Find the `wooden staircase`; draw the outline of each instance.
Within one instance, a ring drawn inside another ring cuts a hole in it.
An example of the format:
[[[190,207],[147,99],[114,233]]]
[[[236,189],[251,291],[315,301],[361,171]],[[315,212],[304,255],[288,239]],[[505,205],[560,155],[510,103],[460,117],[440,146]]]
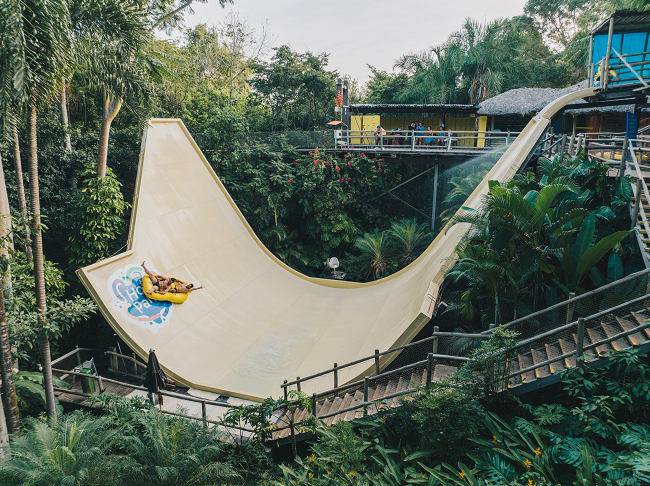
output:
[[[562,371],[576,366],[578,349],[582,345],[584,359],[592,367],[601,366],[609,353],[631,349],[637,349],[644,353],[650,352],[650,307],[645,307],[650,301],[650,296],[641,296],[627,303],[587,318],[580,323],[574,322],[538,336],[523,340],[507,351],[508,388],[511,393],[518,395],[544,387],[560,381]],[[292,435],[297,434],[297,425],[312,413],[328,427],[339,421],[351,421],[380,413],[385,410],[399,406],[401,396],[409,396],[426,386],[429,375],[431,382],[441,381],[453,374],[457,367],[443,364],[436,364],[436,360],[451,359],[469,361],[465,358],[430,354],[427,359],[353,383],[348,389],[336,392],[341,388],[313,395],[312,404],[313,412],[302,406],[276,411],[275,420],[276,429],[270,442],[279,445],[292,439]],[[635,311],[624,310],[633,303]]]

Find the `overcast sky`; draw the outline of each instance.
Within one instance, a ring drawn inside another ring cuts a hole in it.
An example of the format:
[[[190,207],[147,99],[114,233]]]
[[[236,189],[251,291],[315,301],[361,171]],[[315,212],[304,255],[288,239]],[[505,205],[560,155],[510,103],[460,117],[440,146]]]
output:
[[[329,68],[359,79],[364,84],[371,73],[365,64],[370,64],[382,70],[391,71],[395,60],[403,54],[419,51],[444,42],[449,35],[460,27],[466,17],[471,17],[481,21],[520,15],[527,0],[420,0],[416,1],[394,0],[350,0],[346,2],[321,0],[234,0],[234,4],[222,9],[216,0],[209,0],[207,4],[195,4],[193,15],[186,15],[186,26],[193,26],[199,23],[214,25],[220,22],[231,11],[238,12],[246,18],[251,26],[259,29],[267,19],[269,30],[274,37],[273,46],[289,45],[295,50],[302,52],[309,50],[315,53],[329,52]]]

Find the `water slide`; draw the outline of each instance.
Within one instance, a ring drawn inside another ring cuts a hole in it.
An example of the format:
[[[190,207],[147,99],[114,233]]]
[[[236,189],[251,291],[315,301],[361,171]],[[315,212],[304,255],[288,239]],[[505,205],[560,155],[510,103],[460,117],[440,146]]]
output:
[[[154,118],[144,130],[127,251],[78,270],[78,275],[114,330],[143,359],[153,347],[165,371],[178,383],[201,390],[258,401],[280,395],[282,380],[311,375],[338,363],[343,364],[411,341],[432,316],[446,271],[453,261],[455,245],[468,227],[462,223],[437,236],[425,252],[407,268],[379,281],[364,284],[306,277],[281,262],[263,246],[180,120]],[[593,88],[567,94],[553,102],[532,119],[465,203],[466,207],[479,208],[489,180],[506,181],[516,173],[550,123],[550,119],[562,106],[595,93]],[[147,300],[140,287],[143,260],[153,271],[206,287],[193,293],[183,304]],[[340,384],[365,374],[366,364],[340,371]],[[313,381],[308,393],[330,388],[333,383]]]

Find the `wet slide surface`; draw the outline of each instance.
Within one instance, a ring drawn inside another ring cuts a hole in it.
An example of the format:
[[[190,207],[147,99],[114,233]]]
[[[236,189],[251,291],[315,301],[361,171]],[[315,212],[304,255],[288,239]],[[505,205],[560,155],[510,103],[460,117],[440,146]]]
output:
[[[445,272],[453,259],[455,245],[468,227],[460,224],[439,235],[412,265],[380,281],[365,284],[309,278],[287,267],[262,245],[180,120],[153,119],[144,133],[127,251],[79,270],[78,274],[114,330],[145,360],[150,348],[155,349],[161,365],[178,383],[209,391],[256,400],[280,396],[282,380],[314,374],[337,363],[341,364],[410,342],[431,317]],[[465,207],[479,208],[489,180],[506,181],[514,175],[546,129],[551,116],[566,104],[594,93],[590,88],[566,95],[550,104],[532,120],[466,202]],[[206,287],[191,294],[184,304],[148,301],[140,289],[143,261],[152,270]],[[339,379],[341,384],[365,373],[366,364],[340,371]],[[315,383],[309,393],[332,387],[330,383]]]

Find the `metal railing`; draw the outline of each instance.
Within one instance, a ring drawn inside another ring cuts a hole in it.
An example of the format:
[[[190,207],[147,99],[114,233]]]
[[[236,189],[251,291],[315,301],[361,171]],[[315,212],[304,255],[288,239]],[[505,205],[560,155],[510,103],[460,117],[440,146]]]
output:
[[[73,385],[77,379],[93,380],[95,385],[95,393],[89,393],[78,390],[59,387],[53,387],[56,392],[85,398],[89,398],[104,392],[112,392],[111,387],[115,386],[122,392],[129,391],[128,396],[137,396],[146,397],[148,393],[147,388],[140,385],[117,380],[96,374],[87,374],[78,372],[71,369],[78,366],[91,357],[101,356],[101,351],[96,349],[76,347],[74,350],[52,361],[52,371],[56,377]],[[160,411],[165,414],[201,421],[206,428],[210,424],[220,427],[236,429],[243,432],[252,433],[251,429],[244,427],[232,425],[225,425],[218,417],[226,410],[239,407],[222,401],[201,398],[161,389],[158,394],[171,399],[176,406],[176,411],[163,409],[160,405]],[[103,354],[109,359],[109,371],[136,378],[143,378],[144,374],[136,370],[146,369],[147,364],[137,360],[136,355],[128,356],[112,351],[108,351]],[[135,372],[124,371],[118,363],[130,363]]]
[[[430,353],[441,356],[466,357],[479,342],[490,338],[494,331],[494,327],[480,333],[471,334],[447,332],[440,332],[436,325],[431,336],[418,341],[381,352],[376,349],[374,354],[342,365],[335,363],[333,367],[305,377],[299,377],[291,381],[286,380],[281,386],[286,399],[289,390],[293,389],[320,396],[335,393],[347,387],[360,386],[362,382],[362,376],[379,376],[384,368],[405,366],[407,362],[419,362]],[[576,322],[576,318],[598,315],[605,308],[630,301],[635,302],[639,297],[650,299],[647,295],[650,281],[650,269],[646,269],[578,296],[571,294],[567,300],[499,326],[499,329],[515,331],[522,342],[539,335],[546,336],[545,332]]]
[[[496,147],[508,145],[522,132],[510,131],[423,131],[395,130],[384,133],[378,133],[373,130],[336,130],[334,150],[370,150],[392,152],[438,152],[469,151],[476,152],[492,150]]]

